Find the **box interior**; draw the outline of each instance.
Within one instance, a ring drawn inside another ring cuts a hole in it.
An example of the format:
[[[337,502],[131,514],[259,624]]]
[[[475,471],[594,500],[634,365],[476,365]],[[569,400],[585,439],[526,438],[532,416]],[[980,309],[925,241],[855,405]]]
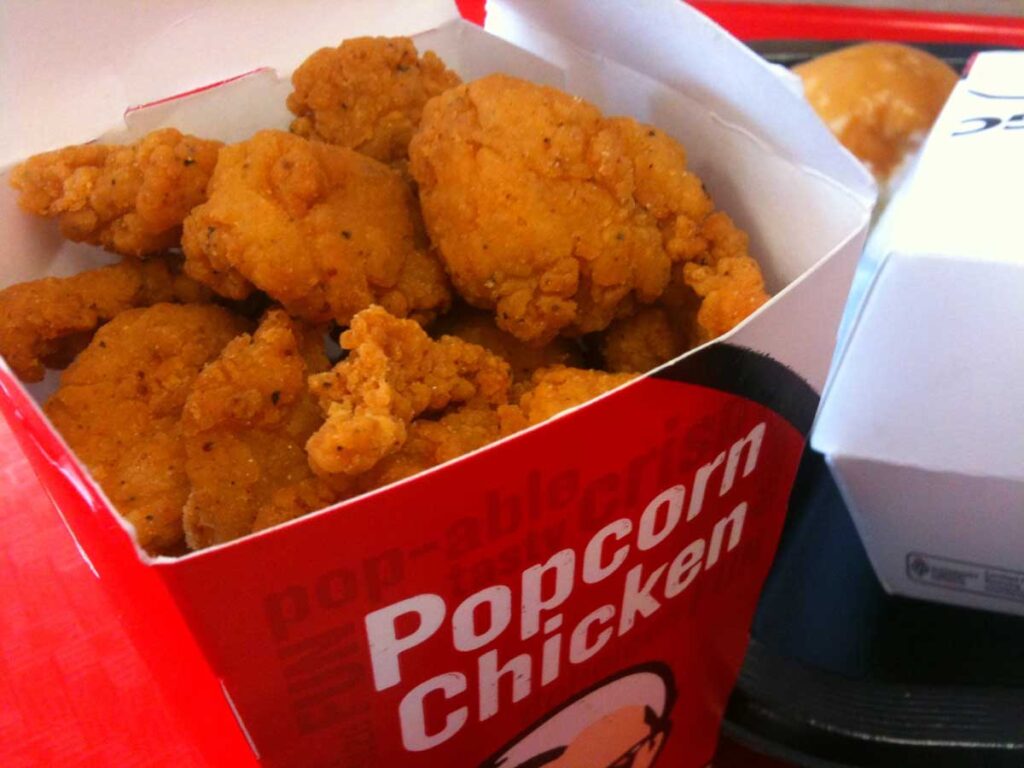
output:
[[[762,264],[770,291],[776,292],[793,283],[849,243],[866,224],[873,199],[864,189],[852,189],[824,172],[793,159],[787,147],[769,142],[734,109],[703,93],[687,94],[612,60],[572,45],[561,49],[556,65],[457,18],[413,35],[419,49],[434,50],[467,81],[498,70],[564,88],[596,103],[607,115],[625,114],[655,125],[681,141],[687,148],[690,166],[702,177],[716,203],[750,233],[752,250]],[[288,77],[270,68],[261,68],[213,87],[127,111],[124,125],[113,126],[98,138],[107,142],[128,142],[157,127],[172,126],[207,137],[231,141],[243,139],[259,128],[286,128],[291,118],[283,105],[291,86]],[[0,286],[48,275],[64,275],[116,260],[96,247],[62,241],[55,223],[24,214],[17,208],[15,191],[6,183],[9,167],[0,180],[0,224],[16,257],[0,265]],[[38,404],[57,386],[58,374],[51,372],[43,382],[25,387]],[[770,65],[762,62],[761,78],[772,78]],[[759,311],[741,326],[757,327]],[[785,293],[769,303],[769,310],[787,299]],[[314,50],[303,47],[297,61]],[[807,130],[820,131],[818,123],[810,123]],[[840,162],[846,157],[833,145]],[[790,103],[801,103],[789,93]]]

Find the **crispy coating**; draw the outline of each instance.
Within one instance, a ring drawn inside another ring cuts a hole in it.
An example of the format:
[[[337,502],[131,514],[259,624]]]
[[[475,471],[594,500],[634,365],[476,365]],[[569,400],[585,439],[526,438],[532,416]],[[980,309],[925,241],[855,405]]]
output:
[[[157,252],[177,245],[180,237],[180,226],[188,212],[205,199],[206,187],[215,165],[220,142],[205,140],[167,128],[152,132],[135,144],[125,146],[92,144],[74,146],[34,156],[16,168],[11,175],[11,184],[22,192],[18,202],[24,210],[38,215],[59,218],[61,233],[69,239],[102,246],[108,250],[135,257]]]
[[[646,372],[682,354],[688,347],[686,334],[674,319],[670,309],[662,304],[642,308],[634,315],[614,322],[601,337],[601,351],[605,369],[612,372]]]
[[[635,373],[615,373],[558,366],[535,371],[528,388],[521,395],[516,406],[501,408],[502,429],[504,434],[509,434],[518,430],[541,423],[563,411],[591,400],[610,390],[637,378]]]
[[[398,450],[385,457],[371,469],[357,478],[356,483],[362,493],[400,480],[475,450],[495,441],[502,436],[499,409],[482,405],[470,405],[448,411],[437,420],[417,419],[410,424],[406,441]]]
[[[382,307],[371,307],[354,317],[351,328],[341,336],[340,343],[350,354],[329,372],[311,377],[310,384],[327,416],[326,423],[307,443],[311,464],[318,473],[356,475],[367,472],[387,456],[399,450],[407,441],[409,423],[425,412],[438,412],[462,404],[494,406],[506,403],[511,377],[508,364],[483,348],[448,335],[434,342],[417,323],[392,317]]]
[[[337,482],[337,478],[333,478],[331,482],[325,482],[324,478],[314,477],[279,488],[273,491],[268,501],[260,507],[252,526],[252,531],[255,532],[270,528],[324,508],[348,496],[352,491],[352,484]]]
[[[709,244],[708,250],[694,261],[680,265],[682,282],[700,296],[700,307],[696,315],[696,343],[703,343],[729,331],[768,300],[760,267],[748,252],[748,236],[738,228],[724,212],[716,212],[703,223],[702,231]]]
[[[216,356],[233,337],[247,329],[244,322],[218,306],[157,304],[149,308],[125,310],[98,331],[92,342],[62,375],[60,387],[45,404],[45,412],[81,461],[85,464],[116,508],[135,528],[138,543],[151,554],[178,553],[183,543],[182,508],[190,492],[180,418],[187,396],[202,367]]]
[[[535,346],[521,341],[497,327],[492,314],[466,307],[461,307],[440,319],[433,329],[436,333],[456,336],[470,343],[481,346],[509,363],[515,381],[528,380],[535,369],[555,365],[582,365],[582,352],[574,340],[560,338],[542,346]]]
[[[429,51],[420,58],[412,41],[404,37],[363,37],[346,40],[338,48],[323,48],[314,53],[293,73],[292,80],[294,91],[288,97],[287,106],[296,117],[291,126],[292,131],[301,136],[353,149],[383,162],[391,162],[407,158],[408,144],[420,120],[423,107],[428,100],[461,82],[455,73],[447,69],[441,59]]]
[[[748,237],[721,211],[712,214],[702,223],[701,233],[708,244],[707,250],[692,261],[681,263],[674,268],[672,281],[657,303],[611,325],[601,338],[601,349],[606,370],[617,372],[644,372],[730,330],[768,300],[759,266],[748,254]]]
[[[556,365],[536,372],[517,405],[494,405],[480,402],[448,410],[438,420],[416,419],[410,424],[406,441],[398,450],[385,457],[371,469],[355,479],[360,493],[394,482],[483,447],[505,436],[547,419],[568,408],[578,405],[632,379],[632,375],[613,375],[601,372]]]
[[[627,118],[605,119],[594,105],[554,89],[498,74],[446,91],[425,106],[421,127],[410,145],[410,170],[419,185],[425,223],[458,290],[471,305],[496,310],[498,325],[522,340],[543,343],[558,334],[578,334],[601,330],[617,317],[629,314],[637,303],[651,303],[665,291],[673,264],[696,257],[706,248],[699,226],[714,208],[698,177],[686,170],[685,149],[662,132]]]
[[[205,367],[195,382],[184,408],[182,423],[187,458],[186,467],[191,489],[183,514],[187,545],[193,550],[233,540],[252,531],[257,517],[282,522],[310,511],[303,502],[306,493],[313,493],[318,507],[335,500],[329,488],[313,476],[305,451],[305,442],[323,422],[323,415],[307,387],[307,375],[324,371],[330,366],[323,350],[323,335],[316,329],[301,326],[280,310],[269,311],[253,335],[243,334],[229,343],[217,359]]]
[[[86,271],[70,277],[60,278],[51,277],[14,285],[0,291],[0,353],[21,379],[30,382],[42,380],[46,367],[63,367],[88,343],[89,333],[124,310],[164,302],[199,302],[208,298],[208,291],[190,279],[174,271],[161,259],[140,260],[126,259],[119,264]]]
[[[415,200],[410,188],[397,172],[349,149],[312,142],[282,131],[263,131],[246,141],[222,149],[209,189],[209,201],[195,209],[185,221],[183,240],[187,273],[227,298],[243,299],[256,287],[283,305],[292,315],[317,325],[332,320],[346,326],[357,312],[377,302],[394,315],[426,321],[451,302],[447,279],[437,259],[426,250]]]

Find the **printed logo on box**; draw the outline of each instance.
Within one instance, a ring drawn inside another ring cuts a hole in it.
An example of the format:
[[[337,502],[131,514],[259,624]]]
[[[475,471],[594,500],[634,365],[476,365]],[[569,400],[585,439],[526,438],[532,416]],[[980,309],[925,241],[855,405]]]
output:
[[[917,584],[977,594],[981,596],[1015,601],[1024,603],[1024,572],[1016,571],[914,552],[910,552],[906,558],[906,570],[908,578]]]
[[[675,697],[675,687],[671,670],[666,664],[652,663],[624,670],[577,694],[533,725],[481,766],[481,768],[542,768],[651,768],[660,754],[670,731],[670,714]]]

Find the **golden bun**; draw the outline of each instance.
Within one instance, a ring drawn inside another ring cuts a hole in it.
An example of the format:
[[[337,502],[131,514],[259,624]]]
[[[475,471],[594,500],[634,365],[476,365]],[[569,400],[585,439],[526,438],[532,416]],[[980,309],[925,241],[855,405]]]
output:
[[[866,43],[847,47],[821,56],[793,68],[803,81],[807,99],[842,144],[867,165],[879,181],[884,181],[921,142],[930,129],[958,79],[957,73],[943,61],[924,51],[895,43]]]

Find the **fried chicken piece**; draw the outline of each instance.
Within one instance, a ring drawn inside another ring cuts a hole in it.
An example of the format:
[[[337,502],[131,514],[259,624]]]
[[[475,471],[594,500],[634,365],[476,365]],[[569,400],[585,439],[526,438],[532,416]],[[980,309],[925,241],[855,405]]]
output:
[[[185,272],[227,298],[244,299],[256,286],[281,304],[291,315],[319,325],[334,320],[346,326],[356,313],[376,302],[395,315],[426,321],[447,307],[451,298],[446,276],[437,258],[427,251],[412,190],[397,172],[352,150],[309,141],[282,131],[262,131],[249,140],[222,149],[209,189],[209,201],[195,209],[184,222]]]
[[[708,250],[693,260],[679,264],[674,268],[672,281],[657,303],[611,325],[601,338],[601,349],[606,370],[617,372],[644,372],[672,359],[686,351],[729,331],[769,299],[759,266],[748,254],[748,238],[723,212],[715,212],[703,222],[701,231],[708,244]]]
[[[601,352],[606,370],[613,372],[628,372],[643,373],[673,359],[688,349],[687,336],[685,332],[675,320],[670,309],[663,304],[641,308],[635,315],[614,322],[601,337]]]
[[[419,419],[413,421],[409,427],[407,439],[401,448],[381,460],[370,470],[356,478],[356,483],[361,493],[395,482],[473,451],[499,439],[502,435],[499,409],[492,407],[476,405],[457,408],[446,413],[437,420]]]
[[[150,133],[133,145],[84,144],[34,156],[13,170],[11,185],[22,192],[18,202],[25,211],[47,217],[58,217],[62,234],[71,240],[94,244],[124,255],[139,257],[177,246],[180,236],[180,226],[189,211],[205,199],[206,187],[215,166],[220,143],[183,134],[171,127]]]
[[[527,380],[537,368],[555,365],[582,365],[583,356],[579,347],[573,340],[561,338],[542,346],[535,346],[521,341],[497,327],[490,313],[462,306],[458,311],[452,312],[444,316],[433,329],[437,333],[456,336],[470,343],[483,347],[509,363],[515,381]]]
[[[199,375],[185,404],[182,421],[191,491],[184,509],[184,525],[187,544],[193,550],[229,541],[252,532],[256,518],[290,519],[310,511],[302,502],[305,492],[312,492],[321,507],[335,500],[334,492],[312,474],[305,451],[305,442],[323,422],[323,414],[307,388],[307,375],[328,370],[329,364],[323,350],[323,335],[317,329],[301,326],[280,310],[271,310],[254,333],[237,336]]]
[[[338,48],[323,48],[314,53],[293,73],[292,80],[294,91],[288,97],[287,106],[296,117],[291,126],[293,132],[304,137],[350,148],[383,162],[391,162],[407,158],[409,140],[419,123],[423,107],[428,100],[461,82],[455,73],[447,69],[441,59],[429,51],[420,58],[410,38],[363,37],[346,40]]]
[[[416,419],[410,424],[406,441],[401,448],[381,460],[370,470],[354,479],[361,493],[392,483],[476,450],[535,423],[539,423],[566,409],[582,403],[634,378],[630,375],[616,375],[562,366],[553,366],[535,373],[519,405],[472,404],[448,410],[438,420]]]
[[[127,259],[118,264],[91,270],[63,278],[50,277],[14,285],[0,291],[0,352],[17,375],[26,382],[41,381],[47,367],[63,367],[86,344],[92,331],[124,310],[164,302],[196,303],[207,299],[210,292],[185,276],[177,273],[162,259],[139,260]]]
[[[350,495],[352,486],[348,483],[339,483],[335,477],[329,483],[317,476],[274,490],[267,502],[260,507],[252,526],[252,532],[256,532],[285,523],[324,508]]]
[[[715,212],[703,223],[702,232],[709,244],[708,250],[697,259],[679,266],[682,282],[700,297],[700,307],[696,315],[696,332],[695,343],[703,343],[729,331],[768,300],[760,267],[748,252],[748,236],[738,228],[724,212]]]
[[[627,118],[604,118],[595,106],[555,89],[500,75],[493,75],[447,91],[427,104],[420,128],[410,144],[410,170],[418,183],[426,226],[459,292],[472,305],[497,311],[497,325],[522,340],[541,344],[559,334],[576,335],[605,329],[615,318],[630,314],[637,303],[653,303],[666,289],[673,264],[699,256],[707,247],[699,226],[714,208],[698,177],[686,169],[686,154],[682,146],[662,132]]]
[[[189,493],[180,416],[189,392],[203,365],[215,358],[230,340],[247,329],[245,322],[218,306],[157,304],[149,308],[125,310],[99,330],[90,344],[62,375],[60,386],[44,406],[51,421],[106,493],[118,512],[134,526],[139,545],[151,554],[178,553],[183,543],[182,510]]]
[[[460,404],[495,406],[506,403],[511,377],[508,364],[483,348],[447,335],[434,342],[416,322],[395,318],[382,308],[374,306],[358,314],[339,342],[350,353],[329,372],[311,377],[310,385],[327,416],[325,425],[306,443],[312,467],[320,474],[360,475],[406,444],[410,422],[425,412],[438,412]]]
[[[516,406],[507,406],[500,409],[503,434],[509,434],[545,421],[563,411],[582,404],[636,378],[636,373],[616,373],[559,366],[553,366],[535,372],[528,387],[521,395]]]

